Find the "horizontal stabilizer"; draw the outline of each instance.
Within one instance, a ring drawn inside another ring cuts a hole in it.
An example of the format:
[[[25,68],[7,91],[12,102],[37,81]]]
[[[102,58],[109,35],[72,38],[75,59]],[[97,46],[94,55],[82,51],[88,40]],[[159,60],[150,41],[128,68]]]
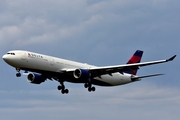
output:
[[[156,76],[165,75],[163,74],[153,74],[151,75],[140,76],[136,76],[131,78],[133,82],[134,81],[137,81],[141,79],[142,78],[152,77]]]

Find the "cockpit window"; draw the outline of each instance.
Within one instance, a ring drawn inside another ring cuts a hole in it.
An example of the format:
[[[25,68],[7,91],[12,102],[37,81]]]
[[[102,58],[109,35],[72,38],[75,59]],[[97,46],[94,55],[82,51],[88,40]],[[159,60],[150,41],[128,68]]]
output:
[[[15,55],[15,53],[6,53],[9,55]]]

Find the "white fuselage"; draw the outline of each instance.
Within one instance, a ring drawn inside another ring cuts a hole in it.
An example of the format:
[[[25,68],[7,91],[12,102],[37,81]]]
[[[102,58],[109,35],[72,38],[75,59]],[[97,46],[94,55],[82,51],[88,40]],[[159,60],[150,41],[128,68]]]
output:
[[[59,79],[63,79],[64,81],[76,83],[84,83],[83,81],[79,81],[73,77],[73,74],[72,74],[68,76],[71,76],[66,78],[67,75],[62,75],[66,73],[63,72],[73,69],[80,69],[78,68],[84,69],[82,68],[89,69],[97,66],[90,65],[83,63],[76,62],[59,58],[45,55],[31,52],[27,51],[17,50],[13,50],[15,51],[10,51],[6,54],[3,57],[4,60],[10,65],[16,68],[32,72],[37,72],[42,71],[48,73],[55,73],[57,74],[55,75],[53,74],[50,77],[54,78],[55,80]],[[131,77],[133,76],[130,74],[114,73],[112,74],[108,74],[99,76],[94,78],[94,82],[93,84],[104,86],[113,86],[125,84],[132,82]],[[58,73],[60,74],[57,76],[56,76]],[[60,77],[63,76],[62,78]]]

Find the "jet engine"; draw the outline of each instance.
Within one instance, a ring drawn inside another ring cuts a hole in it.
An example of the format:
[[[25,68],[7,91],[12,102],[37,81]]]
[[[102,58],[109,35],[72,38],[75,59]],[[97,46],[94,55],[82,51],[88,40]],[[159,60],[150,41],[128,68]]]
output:
[[[73,74],[76,79],[88,79],[90,76],[90,74],[88,70],[80,69],[76,69]]]
[[[36,73],[29,73],[27,77],[28,82],[35,84],[39,84],[45,81],[47,79],[45,78],[41,75]]]

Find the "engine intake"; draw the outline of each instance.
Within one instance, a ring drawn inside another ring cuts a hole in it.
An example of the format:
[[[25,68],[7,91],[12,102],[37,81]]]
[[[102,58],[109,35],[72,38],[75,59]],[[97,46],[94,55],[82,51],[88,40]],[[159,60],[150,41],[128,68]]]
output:
[[[35,84],[39,84],[45,81],[47,79],[45,78],[41,75],[36,73],[29,73],[27,77],[28,82]]]
[[[76,79],[88,79],[90,76],[90,74],[88,70],[80,69],[76,69],[73,74]]]

